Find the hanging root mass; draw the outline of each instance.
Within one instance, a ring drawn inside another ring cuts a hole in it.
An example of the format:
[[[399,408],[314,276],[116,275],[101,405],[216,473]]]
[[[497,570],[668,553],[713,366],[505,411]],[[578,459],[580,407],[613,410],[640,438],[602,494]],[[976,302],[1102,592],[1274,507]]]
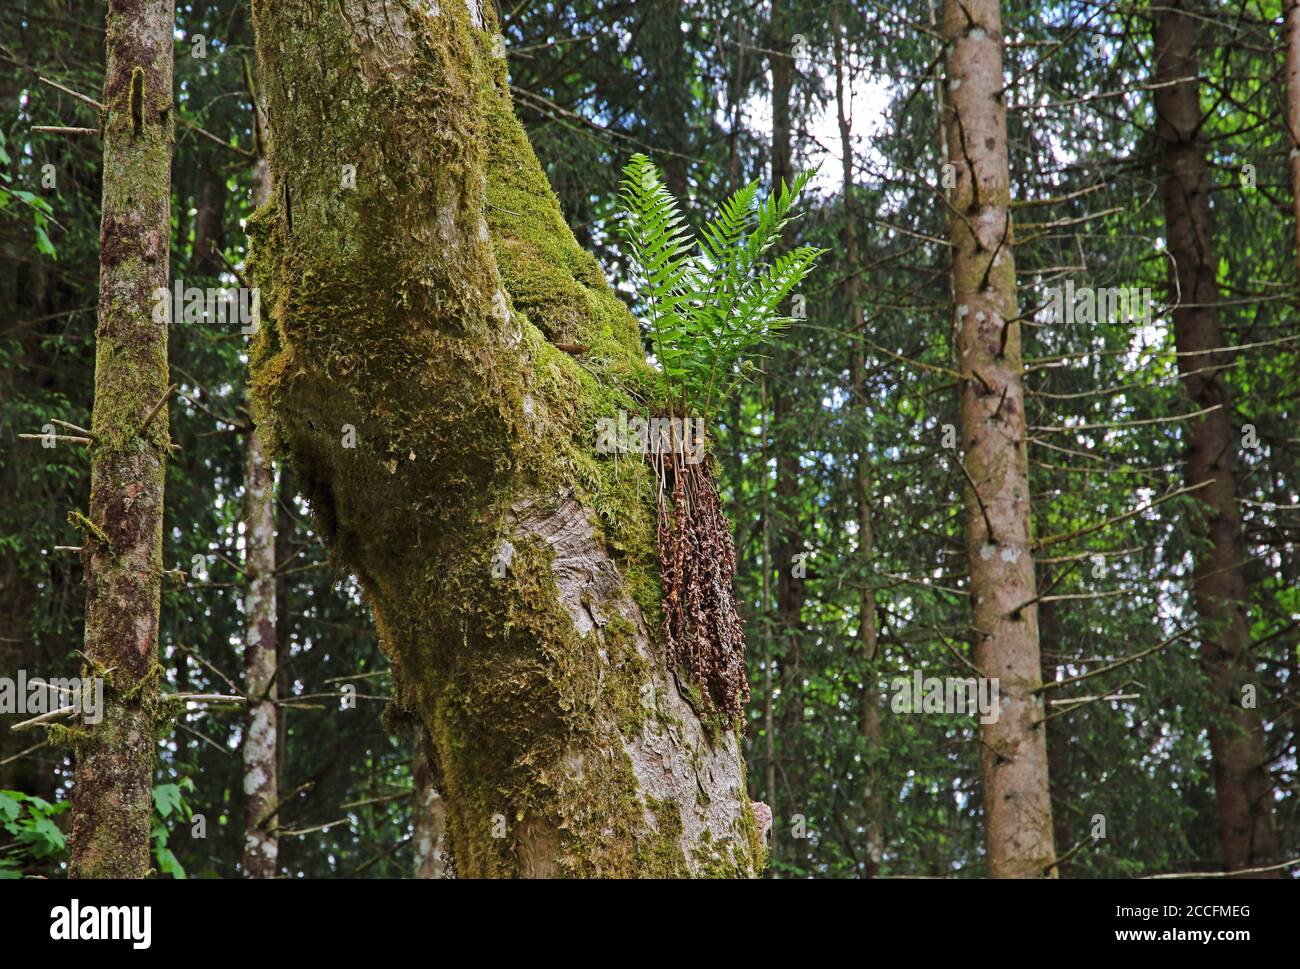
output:
[[[741,718],[749,695],[744,662],[742,622],[736,612],[733,588],[735,553],[729,524],[722,511],[716,484],[708,460],[689,465],[680,454],[651,455],[658,479],[657,547],[663,580],[662,629],[669,660],[677,669],[684,669],[700,688],[706,715],[718,711],[730,719]]]

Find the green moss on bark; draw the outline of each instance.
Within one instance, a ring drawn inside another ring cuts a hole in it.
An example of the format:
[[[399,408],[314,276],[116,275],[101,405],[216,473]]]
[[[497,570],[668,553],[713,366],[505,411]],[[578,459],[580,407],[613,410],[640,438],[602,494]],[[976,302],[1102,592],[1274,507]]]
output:
[[[490,56],[489,32],[472,29],[460,7],[429,18],[403,2],[385,7],[349,0],[304,25],[280,4],[254,3],[259,53],[271,100],[274,201],[250,221],[256,276],[265,317],[252,354],[254,406],[272,449],[291,458],[336,562],[360,577],[383,644],[400,670],[398,704],[419,718],[430,741],[433,784],[446,798],[448,839],[459,875],[626,876],[684,874],[697,870],[681,821],[660,823],[633,759],[642,734],[660,715],[651,701],[654,655],[628,594],[649,611],[657,600],[652,481],[640,459],[597,459],[593,453],[596,418],[634,407],[649,383],[635,322],[570,235],[509,104],[503,75]],[[395,47],[380,49],[354,38],[350,24],[387,16]],[[552,347],[546,335],[591,345],[580,361]],[[356,188],[340,185],[343,164],[356,164]],[[734,874],[756,870],[749,854]]]

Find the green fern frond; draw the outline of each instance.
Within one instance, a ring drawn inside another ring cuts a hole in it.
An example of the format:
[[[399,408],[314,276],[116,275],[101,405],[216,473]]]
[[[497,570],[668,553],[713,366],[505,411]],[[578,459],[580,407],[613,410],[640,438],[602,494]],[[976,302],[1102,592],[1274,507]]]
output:
[[[777,309],[809,272],[822,250],[803,245],[766,263],[765,258],[794,216],[793,205],[815,172],[805,172],[761,199],[757,180],[744,186],[721,204],[718,216],[708,221],[693,245],[678,206],[649,157],[637,153],[625,168],[620,196],[623,204],[622,230],[628,244],[637,291],[644,308],[665,402],[687,414],[704,417],[732,392],[744,374],[739,364],[745,354],[792,322]]]

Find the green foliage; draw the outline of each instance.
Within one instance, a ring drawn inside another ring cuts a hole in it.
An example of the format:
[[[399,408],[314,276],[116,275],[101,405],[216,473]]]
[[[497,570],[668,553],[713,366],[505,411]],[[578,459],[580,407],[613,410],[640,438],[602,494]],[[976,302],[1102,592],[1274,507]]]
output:
[[[10,187],[12,180],[7,172],[0,170],[0,212],[4,211],[15,201],[30,208],[37,251],[53,259],[57,258],[57,252],[48,234],[48,228],[52,219],[53,209],[46,200],[28,191]],[[0,131],[0,166],[10,166],[11,160],[6,149],[3,131]]]
[[[167,822],[174,814],[177,821],[189,821],[193,813],[184,796],[185,791],[193,792],[194,784],[190,778],[184,778],[176,784],[155,785],[152,792],[155,811],[152,829],[154,853],[159,873],[182,879],[187,877],[185,870],[173,852],[168,846],[169,829]]]
[[[27,868],[44,872],[67,861],[68,848],[65,834],[54,819],[70,809],[72,802],[65,800],[53,804],[41,797],[14,790],[0,789],[0,828],[13,839],[0,847],[0,880],[21,878]],[[192,779],[184,778],[177,783],[156,785],[153,789],[154,815],[152,829],[155,863],[159,873],[181,879],[187,878],[186,872],[168,845],[168,819],[186,821],[192,817],[192,811],[184,796],[184,792],[193,792],[194,786]]]
[[[738,387],[720,416],[717,449],[732,520],[754,698],[746,739],[749,792],[777,814],[771,872],[787,877],[863,874],[868,770],[886,800],[883,873],[972,878],[983,871],[977,727],[967,716],[893,716],[888,685],[895,675],[966,675],[969,652],[960,507],[965,480],[941,436],[957,420],[946,291],[948,211],[935,190],[941,168],[938,101],[914,80],[939,54],[934,37],[883,9],[843,19],[851,77],[882,79],[891,104],[853,98],[856,180],[851,211],[838,191],[802,205],[798,241],[833,249],[854,214],[863,253],[856,268],[837,251],[834,280],[860,273],[867,330],[856,340],[847,286],[823,284],[808,295],[810,317],[780,334],[783,371]],[[32,124],[96,124],[94,110],[36,82],[27,65],[79,92],[102,90],[103,36],[79,26],[103,16],[99,4],[69,0],[61,26],[25,2],[0,7],[0,32],[14,38],[0,146],[0,226],[6,235],[0,315],[0,574],[8,574],[0,611],[0,669],[75,669],[82,630],[83,573],[77,556],[48,550],[79,541],[65,514],[84,505],[89,481],[85,450],[16,440],[56,418],[91,426],[101,158],[96,141],[31,133]],[[1300,854],[1294,706],[1300,588],[1295,499],[1300,482],[1294,244],[1286,160],[1292,144],[1279,110],[1280,7],[1270,4],[1259,21],[1205,9],[1205,105],[1226,343],[1256,348],[1225,355],[1234,425],[1255,424],[1261,444],[1235,453],[1249,545],[1249,615],[1275,777],[1282,859]],[[629,251],[612,229],[627,144],[649,145],[675,198],[722,198],[771,166],[772,135],[750,110],[769,101],[766,17],[711,17],[720,7],[578,2],[507,10],[504,24],[517,107],[572,228],[613,278],[632,279]],[[1069,112],[1011,111],[1019,310],[1030,317],[1082,256],[1076,284],[1149,286],[1166,301],[1168,258],[1151,244],[1165,232],[1146,157],[1151,101],[1135,87],[1150,75],[1150,25],[1114,9],[1078,32],[1079,7],[1004,4],[1007,77],[1017,78],[1015,104],[1058,103]],[[337,676],[373,677],[370,695],[389,693],[388,667],[354,585],[322,568],[305,503],[284,487],[279,527],[287,551],[279,634],[292,667],[283,681],[284,771],[282,825],[312,829],[347,813],[348,822],[280,840],[280,864],[288,874],[392,877],[410,872],[410,842],[392,851],[394,833],[409,831],[410,744],[385,732],[372,702],[343,718],[298,697],[337,691]],[[1056,821],[1066,877],[1118,877],[1211,867],[1219,849],[1199,646],[1194,637],[1060,693],[1142,693],[1138,700],[1084,704],[1048,723]],[[1040,592],[1082,597],[1039,612],[1048,675],[1075,676],[1154,644],[1194,617],[1190,572],[1195,504],[1189,497],[1081,538],[1037,566]],[[236,679],[240,664],[241,439],[186,399],[169,408],[178,451],[168,466],[166,566],[207,559],[211,581],[165,590],[160,640],[169,689],[225,691],[224,679],[180,648],[199,646],[205,663]],[[1077,427],[1184,413],[1167,313],[1161,311],[1144,355],[1122,326],[1024,325],[1028,420],[1039,427]],[[1036,432],[1029,449],[1036,535],[1062,534],[1123,513],[1181,481],[1185,424],[1174,422],[1095,431]],[[242,846],[241,718],[210,708],[200,735],[182,728],[160,754],[159,779],[198,777],[208,838],[164,835],[186,813],[160,785],[153,837],[158,872],[176,874],[158,850],[160,839],[190,877],[236,875]],[[222,38],[206,58],[176,58],[177,111],[228,143],[251,145],[240,63],[253,59],[248,20],[230,0],[176,10],[180,33]],[[26,756],[0,769],[0,791],[0,878],[59,873],[69,759]],[[199,204],[215,201],[225,220],[224,257],[243,264],[250,169],[225,147],[179,126],[172,186],[173,272],[189,279]],[[215,414],[239,414],[246,344],[204,324],[173,333],[170,360],[184,392]],[[797,620],[778,613],[778,566],[764,543],[787,527],[814,549]],[[789,106],[796,133],[835,110],[827,65],[798,70]],[[792,2],[787,28],[830,56],[829,6]],[[857,540],[855,457],[869,456],[874,549]],[[879,650],[869,667],[856,643],[862,585],[875,590]],[[773,456],[799,464],[796,494],[773,496]],[[1111,99],[1076,104],[1078,90],[1132,92],[1119,113]],[[866,701],[881,710],[881,743],[863,738]],[[27,746],[0,721],[0,761]],[[845,383],[850,354],[865,356],[864,386]],[[683,247],[700,218],[688,208],[674,228]],[[38,187],[45,162],[59,170],[58,195]],[[1105,840],[1089,836],[1095,814],[1113,819]],[[807,840],[788,836],[795,811],[807,817]],[[1255,165],[1258,188],[1242,187],[1242,163]],[[200,284],[234,285],[225,272]],[[795,155],[814,148],[796,135]]]
[[[756,179],[724,201],[716,218],[706,223],[693,248],[677,203],[648,156],[637,153],[624,169],[621,196],[623,203],[622,229],[629,247],[639,295],[649,320],[650,339],[660,370],[662,397],[680,414],[707,418],[715,406],[726,400],[749,369],[740,364],[746,353],[793,322],[777,308],[808,274],[823,249],[803,245],[768,260],[767,255],[794,217],[791,209],[815,171],[801,172],[790,186],[783,183],[772,194],[760,199]]]
[[[53,804],[40,797],[13,790],[0,790],[0,827],[15,840],[0,850],[0,879],[14,879],[22,877],[22,860],[27,859],[38,862],[52,858],[59,859],[67,852],[65,835],[53,819],[71,806],[69,801]]]

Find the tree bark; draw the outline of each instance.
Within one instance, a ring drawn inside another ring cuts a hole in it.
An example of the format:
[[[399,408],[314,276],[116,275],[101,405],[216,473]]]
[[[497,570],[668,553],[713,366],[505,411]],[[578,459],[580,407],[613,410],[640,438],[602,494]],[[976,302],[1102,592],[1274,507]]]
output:
[[[223,265],[220,255],[224,243],[225,219],[226,182],[223,174],[214,170],[207,170],[202,175],[194,222],[191,270],[195,276],[207,277],[219,275]]]
[[[243,750],[245,809],[245,835],[242,868],[246,877],[273,878],[277,876],[279,846],[275,813],[279,800],[279,740],[277,671],[279,658],[276,560],[275,495],[274,473],[256,425],[250,425],[244,434],[244,538],[245,546],[244,649],[245,683],[248,705]],[[260,155],[255,163],[252,182],[255,205],[261,207],[271,199],[271,180],[265,150],[267,136],[265,119],[256,90],[250,90]]]
[[[428,760],[417,738],[412,772],[414,784],[413,815],[414,877],[424,879],[443,878],[447,876],[445,837],[445,806],[434,786]]]
[[[1021,349],[1011,223],[1006,110],[1003,98],[1002,31],[998,0],[945,0],[942,11],[948,102],[947,143],[956,178],[951,197],[950,239],[953,253],[954,341],[960,373],[960,419],[964,447],[966,544],[969,565],[975,662],[983,676],[999,680],[1000,714],[994,723],[981,724],[981,774],[988,874],[992,877],[1037,877],[1055,874],[1042,698],[1035,692],[1041,681],[1031,523]]]
[[[245,837],[242,868],[247,877],[274,878],[278,870],[278,838],[271,826],[278,801],[276,674],[278,661],[275,555],[274,476],[258,433],[252,427],[246,432],[244,446],[244,529],[245,555],[244,640],[245,688],[248,699],[248,717],[243,746],[245,810]]]
[[[295,628],[293,624],[291,594],[293,575],[286,575],[286,565],[294,559],[293,537],[296,533],[296,522],[292,512],[297,493],[291,469],[282,461],[277,468],[278,486],[274,513],[276,525],[275,560],[278,564],[276,580],[276,634],[277,646],[276,671],[288,669]],[[283,702],[291,693],[286,687],[287,676],[276,675],[275,698],[280,702],[277,706],[277,750],[276,754],[277,790],[287,789],[286,775],[288,738],[290,727],[290,710]]]
[[[1206,544],[1195,553],[1194,589],[1201,630],[1201,659],[1216,708],[1209,724],[1223,864],[1228,871],[1268,865],[1278,858],[1263,724],[1256,710],[1243,707],[1242,686],[1254,678],[1243,566],[1246,556],[1233,464],[1236,441],[1231,423],[1231,404],[1223,370],[1223,338],[1218,307],[1217,260],[1214,249],[1209,200],[1209,175],[1201,126],[1195,22],[1185,3],[1172,0],[1162,8],[1155,27],[1157,137],[1160,145],[1160,175],[1171,276],[1174,333],[1182,384],[1195,409],[1219,408],[1188,424],[1185,469],[1187,485],[1195,488],[1202,515],[1201,532]]]
[[[259,61],[268,99],[275,200],[249,223],[264,313],[253,361],[259,423],[274,450],[290,456],[323,538],[365,588],[382,643],[394,660],[397,700],[420,720],[429,737],[432,784],[445,797],[448,846],[460,876],[752,875],[763,856],[733,727],[703,721],[677,687],[654,635],[658,595],[653,487],[643,462],[594,457],[596,418],[639,409],[625,389],[651,387],[636,323],[608,286],[595,260],[576,246],[510,104],[504,58],[494,57],[495,20],[487,4],[365,0],[258,0],[253,6]],[[550,346],[548,339],[589,345],[580,361]],[[344,165],[355,165],[355,187],[340,179]]]
[[[879,784],[877,761],[881,748],[882,734],[876,665],[878,640],[875,591],[870,579],[874,545],[871,493],[871,466],[865,438],[868,419],[865,360],[861,340],[865,333],[865,320],[861,297],[861,266],[856,205],[854,195],[852,132],[845,81],[845,60],[839,3],[832,7],[834,39],[834,67],[838,125],[842,149],[842,186],[845,210],[844,244],[845,248],[846,296],[852,309],[852,329],[849,343],[851,384],[861,436],[854,467],[854,489],[859,558],[863,561],[864,576],[859,596],[858,638],[863,680],[860,706],[865,765],[864,772],[863,810],[865,834],[863,875],[872,879],[878,875],[884,851],[884,800]]]
[[[164,394],[168,388],[167,317],[154,312],[154,289],[167,289],[170,233],[169,205],[173,128],[172,73],[174,12],[173,0],[120,0],[109,7],[106,26],[106,69],[102,101],[103,190],[90,508],[83,550],[86,580],[85,674],[105,677],[103,721],[78,735],[72,820],[70,876],[138,878],[149,874],[153,770],[156,740],[163,494],[170,437]]]

